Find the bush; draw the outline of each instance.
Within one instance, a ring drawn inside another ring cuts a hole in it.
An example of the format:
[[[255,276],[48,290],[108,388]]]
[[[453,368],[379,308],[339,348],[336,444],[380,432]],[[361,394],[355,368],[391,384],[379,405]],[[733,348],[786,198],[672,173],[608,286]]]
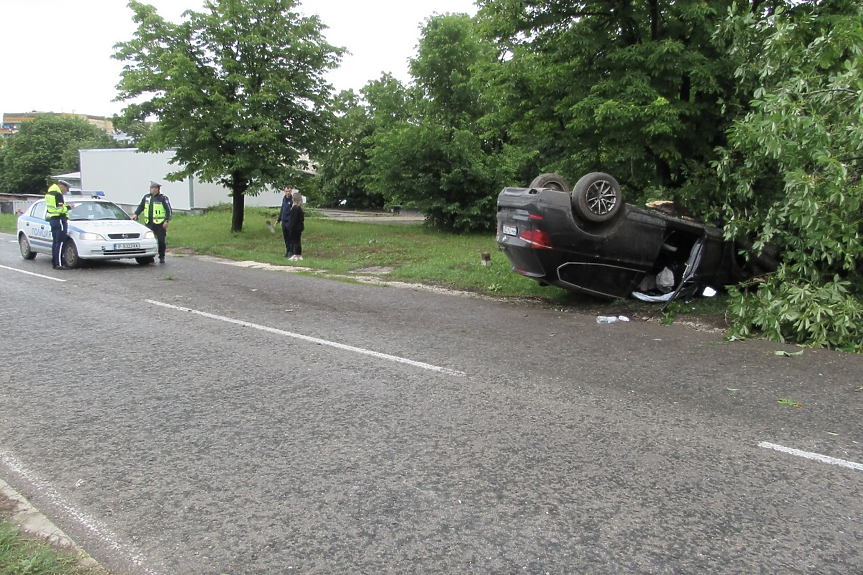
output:
[[[804,344],[860,353],[863,349],[863,303],[849,291],[849,282],[837,278],[832,282],[822,285],[786,278],[783,268],[753,289],[752,284],[733,289],[729,292],[730,298],[730,312],[734,325],[730,333],[737,337],[745,337],[758,330],[767,338],[774,341]]]

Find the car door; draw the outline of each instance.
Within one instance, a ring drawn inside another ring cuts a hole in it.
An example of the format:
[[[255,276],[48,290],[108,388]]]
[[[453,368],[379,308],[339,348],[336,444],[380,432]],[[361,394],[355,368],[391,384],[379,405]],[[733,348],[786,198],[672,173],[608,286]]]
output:
[[[38,201],[30,211],[23,224],[23,230],[29,241],[31,248],[34,252],[45,253],[51,253],[52,241],[52,237],[50,224],[47,220],[47,207],[44,201]]]

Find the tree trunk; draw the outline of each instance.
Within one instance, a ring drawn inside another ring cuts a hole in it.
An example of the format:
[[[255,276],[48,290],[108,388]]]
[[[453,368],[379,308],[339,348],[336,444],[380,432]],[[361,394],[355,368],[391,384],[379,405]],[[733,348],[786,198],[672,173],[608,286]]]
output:
[[[650,5],[651,40],[655,42],[659,40],[659,31],[660,11],[657,0],[651,0]]]
[[[235,233],[242,232],[244,219],[244,205],[245,193],[248,188],[248,181],[237,172],[232,175],[232,185],[231,187],[233,200],[232,217],[232,226],[231,231]]]

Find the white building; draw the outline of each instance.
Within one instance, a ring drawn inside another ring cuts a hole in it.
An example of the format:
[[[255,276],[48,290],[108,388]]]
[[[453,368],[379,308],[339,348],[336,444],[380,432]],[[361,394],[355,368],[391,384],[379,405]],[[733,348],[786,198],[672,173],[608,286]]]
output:
[[[149,182],[155,181],[161,184],[161,191],[170,198],[173,209],[185,211],[206,208],[221,204],[232,203],[229,189],[216,183],[203,182],[194,177],[178,182],[168,182],[166,176],[170,173],[178,171],[179,167],[168,162],[174,157],[175,151],[156,153],[139,152],[134,148],[116,149],[87,149],[79,151],[81,174],[81,189],[88,191],[103,191],[106,198],[122,206],[134,208],[149,191]],[[283,194],[281,190],[272,189],[255,196],[245,196],[244,206],[277,207],[281,205]]]

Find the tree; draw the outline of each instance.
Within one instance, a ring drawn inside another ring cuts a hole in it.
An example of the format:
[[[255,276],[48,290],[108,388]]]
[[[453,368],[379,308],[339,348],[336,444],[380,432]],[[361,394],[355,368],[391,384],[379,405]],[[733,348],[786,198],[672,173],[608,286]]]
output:
[[[18,132],[8,139],[4,148],[4,158],[0,172],[0,191],[7,193],[24,193],[35,194],[44,193],[51,175],[79,170],[79,150],[91,148],[116,148],[121,146],[112,137],[101,129],[88,123],[85,119],[73,116],[39,114],[33,120],[22,123]]]
[[[123,116],[113,116],[112,121],[113,125],[116,130],[126,136],[127,140],[131,143],[133,147],[137,147],[153,128],[153,123],[141,121],[127,121]]]
[[[334,125],[330,142],[321,157],[319,174],[327,204],[336,205],[344,200],[349,207],[372,208],[381,208],[387,200],[382,193],[370,191],[367,185],[370,174],[370,151],[373,146],[372,137],[376,131],[389,129],[395,122],[407,120],[406,89],[391,74],[383,74],[380,79],[369,82],[361,91],[359,96],[352,91],[345,91],[337,97]],[[399,202],[390,195],[389,200]]]
[[[268,185],[279,185],[298,176],[296,168],[303,153],[314,153],[325,139],[329,123],[331,87],[324,79],[325,72],[337,66],[344,49],[329,45],[321,34],[325,27],[317,16],[303,17],[294,11],[298,3],[293,0],[205,0],[205,12],[186,11],[182,24],[172,24],[159,17],[153,7],[134,0],[128,2],[138,26],[134,39],[118,44],[114,58],[126,62],[118,88],[118,100],[131,102],[122,112],[125,122],[144,121],[154,116],[159,122],[138,142],[141,150],[160,151],[176,147],[174,161],[179,169],[168,178],[176,181],[193,174],[205,181],[217,181],[230,189],[233,200],[232,232],[242,231],[245,195],[255,195]]]
[[[746,335],[759,328],[770,339],[805,343],[859,351],[863,350],[863,217],[863,133],[863,10],[858,4],[841,0],[801,5],[794,9],[760,17],[747,13],[732,13],[723,30],[732,40],[731,49],[739,58],[738,74],[742,82],[759,84],[749,112],[731,127],[728,147],[717,166],[728,190],[723,206],[728,222],[727,237],[753,237],[756,250],[772,248],[782,254],[782,264],[777,272],[751,290],[735,290],[732,308],[736,335]]]
[[[713,33],[733,0],[648,0],[641,2],[614,0],[485,0],[478,16],[482,33],[497,40],[502,66],[486,92],[499,103],[488,120],[495,125],[505,126],[517,145],[535,153],[534,163],[544,171],[556,171],[575,179],[591,171],[611,172],[627,189],[629,199],[635,202],[660,193],[673,194],[696,174],[715,181],[716,175],[703,170],[717,157],[714,149],[725,144],[725,132],[732,122],[737,108],[727,106],[737,95],[732,63],[722,46],[713,40]],[[691,202],[705,189],[699,184],[692,192],[678,194]],[[748,7],[763,9],[777,3],[756,1]]]
[[[416,84],[408,93],[407,111],[414,117],[385,124],[387,129],[377,129],[371,137],[369,189],[392,199],[399,199],[417,206],[425,215],[428,224],[444,229],[465,232],[491,229],[494,225],[496,194],[511,177],[502,167],[499,142],[486,137],[479,121],[487,111],[476,73],[478,69],[494,62],[494,47],[478,38],[470,16],[463,14],[446,14],[430,17],[423,27],[417,55],[411,62],[411,72]],[[378,106],[375,118],[385,117],[383,106]]]
[[[0,192],[5,191],[3,187],[3,181],[5,169],[6,145],[6,139],[0,137]]]

